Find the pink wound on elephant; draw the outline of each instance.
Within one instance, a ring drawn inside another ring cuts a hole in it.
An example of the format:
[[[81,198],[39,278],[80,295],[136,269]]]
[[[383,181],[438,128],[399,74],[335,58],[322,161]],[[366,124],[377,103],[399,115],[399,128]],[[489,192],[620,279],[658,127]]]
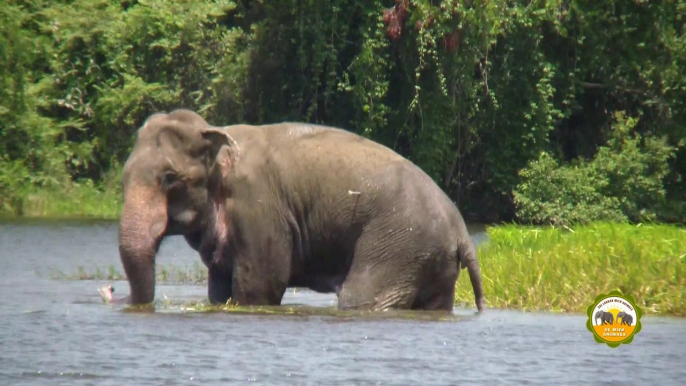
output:
[[[217,162],[220,166],[222,177],[224,179],[227,177],[233,165],[231,159],[230,155],[230,151],[227,147],[223,147],[218,156]]]
[[[214,205],[214,211],[215,217],[214,222],[216,241],[215,251],[213,253],[213,263],[218,264],[221,260],[225,248],[228,243],[228,234],[229,232],[227,224],[227,213],[225,207],[222,203],[215,200],[213,203]]]
[[[220,151],[216,159],[221,175],[221,179],[217,188],[219,193],[213,198],[213,203],[215,243],[215,249],[212,255],[212,260],[215,265],[220,263],[225,249],[228,244],[229,232],[227,207],[230,205],[226,200],[228,195],[223,182],[228,176],[233,166],[230,151],[225,145]]]

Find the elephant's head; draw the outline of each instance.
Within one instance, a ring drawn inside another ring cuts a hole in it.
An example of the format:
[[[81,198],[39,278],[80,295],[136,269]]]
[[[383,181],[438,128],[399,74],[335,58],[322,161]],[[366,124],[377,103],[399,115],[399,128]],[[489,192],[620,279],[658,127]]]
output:
[[[186,110],[177,110],[169,114],[155,114],[148,118],[143,127],[139,129],[136,143],[123,169],[122,182],[124,201],[119,230],[119,247],[120,255],[131,289],[129,303],[138,304],[153,302],[155,292],[155,258],[162,239],[167,235],[191,235],[201,231],[208,215],[209,181],[210,171],[218,168],[224,173],[232,167],[238,147],[230,136],[221,129],[212,127],[196,113]]]

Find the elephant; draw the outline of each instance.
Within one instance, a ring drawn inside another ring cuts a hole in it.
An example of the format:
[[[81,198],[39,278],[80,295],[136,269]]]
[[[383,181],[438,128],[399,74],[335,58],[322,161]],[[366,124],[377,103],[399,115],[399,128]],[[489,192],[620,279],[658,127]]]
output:
[[[614,317],[612,313],[600,310],[596,312],[595,316],[596,322],[599,318],[601,321],[600,325],[605,325],[607,324],[612,325],[614,322]]]
[[[312,124],[286,122],[277,124],[213,126],[192,110],[178,109],[168,113],[151,114],[138,130],[135,144],[122,170],[123,207],[119,225],[119,253],[130,288],[130,295],[115,302],[134,304],[152,303],[155,293],[155,259],[161,242],[165,236],[182,235],[193,249],[197,251],[208,270],[208,297],[211,304],[225,304],[229,299],[241,305],[280,305],[286,287],[306,287],[318,292],[337,294],[339,309],[383,310],[388,309],[453,310],[455,285],[461,269],[468,269],[478,311],[483,313],[484,299],[479,262],[462,216],[455,205],[433,180],[416,165],[387,147],[344,129]]]
[[[622,311],[618,313],[617,318],[617,319],[621,318],[621,323],[619,324],[624,325],[631,326],[633,323],[633,317],[630,315]]]

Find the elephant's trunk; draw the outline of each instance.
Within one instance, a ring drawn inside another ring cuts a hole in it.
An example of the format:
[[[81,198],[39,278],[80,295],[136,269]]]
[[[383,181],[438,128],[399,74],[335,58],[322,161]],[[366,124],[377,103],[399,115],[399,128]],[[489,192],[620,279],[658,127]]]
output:
[[[462,268],[467,268],[475,295],[475,302],[479,312],[483,312],[484,305],[485,301],[483,293],[481,276],[479,264],[474,248],[471,243],[468,241],[463,243],[460,254]]]
[[[120,222],[119,235],[119,246],[120,256],[130,287],[130,298],[129,303],[136,304],[150,303],[154,300],[155,290],[155,259],[161,240],[165,233],[167,224],[166,199],[162,194],[151,189],[139,188],[130,188],[125,193],[125,201]]]

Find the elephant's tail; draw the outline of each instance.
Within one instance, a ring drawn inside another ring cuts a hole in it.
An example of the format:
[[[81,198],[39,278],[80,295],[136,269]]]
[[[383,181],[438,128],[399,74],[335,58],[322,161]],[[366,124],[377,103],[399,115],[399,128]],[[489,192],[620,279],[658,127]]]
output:
[[[482,282],[479,264],[476,253],[469,236],[466,236],[467,239],[462,241],[458,247],[457,258],[458,269],[463,268],[461,269],[467,268],[475,295],[475,302],[479,312],[483,312],[485,300],[483,293]]]

